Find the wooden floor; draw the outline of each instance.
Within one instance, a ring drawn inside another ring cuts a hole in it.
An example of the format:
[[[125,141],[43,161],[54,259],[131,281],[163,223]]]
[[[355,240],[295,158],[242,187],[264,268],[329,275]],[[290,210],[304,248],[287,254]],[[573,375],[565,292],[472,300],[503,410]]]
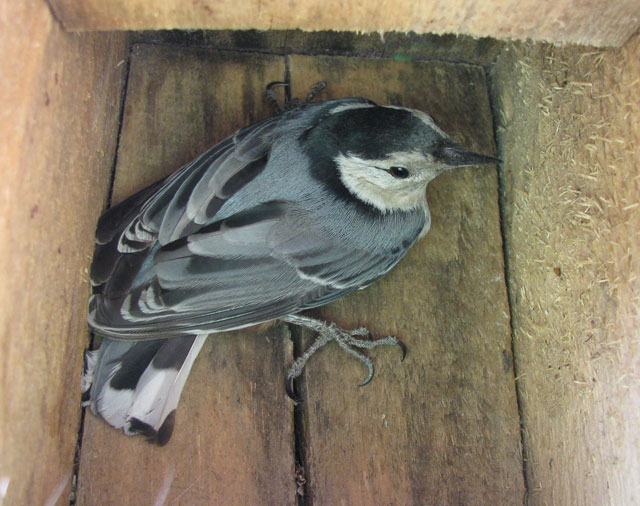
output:
[[[434,504],[522,504],[524,491],[518,415],[511,352],[511,337],[499,219],[496,168],[467,168],[441,176],[428,189],[433,228],[389,276],[373,286],[315,313],[347,327],[366,326],[377,336],[396,334],[410,349],[403,363],[397,349],[378,349],[373,352],[377,375],[367,387],[358,387],[366,373],[361,364],[331,345],[312,359],[299,386],[304,402],[296,409],[284,392],[284,373],[294,354],[289,329],[281,325],[262,332],[250,330],[211,336],[198,359],[183,394],[173,438],[165,448],[153,447],[140,438],[128,438],[86,413],[78,479],[77,503],[82,505],[337,504]],[[322,98],[364,96],[378,102],[427,110],[443,129],[470,148],[489,154],[495,150],[490,106],[484,70],[480,67],[439,62],[399,62],[377,59],[263,55],[169,46],[137,45],[132,50],[113,192],[113,203],[172,171],[240,127],[269,115],[272,111],[262,98],[265,84],[290,77],[294,96],[305,96],[310,85],[322,79],[330,83]],[[302,349],[312,337],[301,335]]]

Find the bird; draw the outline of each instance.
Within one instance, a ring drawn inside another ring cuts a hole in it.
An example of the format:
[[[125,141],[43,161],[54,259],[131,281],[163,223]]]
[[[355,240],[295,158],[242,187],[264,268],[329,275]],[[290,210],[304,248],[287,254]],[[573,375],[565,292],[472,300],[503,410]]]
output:
[[[187,377],[207,335],[279,320],[314,330],[319,338],[291,365],[286,378],[288,393],[314,351],[334,340],[341,348],[362,361],[369,371],[365,384],[374,376],[371,360],[359,350],[385,345],[405,346],[394,336],[371,340],[367,329],[344,330],[334,324],[302,315],[305,310],[322,306],[370,285],[394,268],[414,243],[426,235],[432,223],[425,191],[430,180],[453,168],[494,164],[500,160],[468,150],[451,139],[426,112],[392,105],[381,106],[368,99],[355,97],[303,103],[237,131],[172,174],[107,210],[98,221],[95,252],[90,272],[89,328],[103,339],[99,348],[85,353],[82,381],[83,406],[129,436],[139,434],[161,446],[171,439],[179,399]]]

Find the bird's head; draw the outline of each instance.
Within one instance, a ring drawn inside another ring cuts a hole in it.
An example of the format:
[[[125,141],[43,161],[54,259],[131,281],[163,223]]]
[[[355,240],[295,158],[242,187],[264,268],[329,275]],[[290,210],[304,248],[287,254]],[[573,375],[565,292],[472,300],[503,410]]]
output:
[[[497,159],[469,151],[452,141],[434,122],[431,117],[420,111],[390,106],[383,107],[363,105],[342,109],[338,108],[329,122],[332,142],[335,147],[333,158],[343,183],[353,195],[385,212],[397,209],[407,210],[426,204],[425,190],[428,183],[441,173],[452,168],[497,163]]]

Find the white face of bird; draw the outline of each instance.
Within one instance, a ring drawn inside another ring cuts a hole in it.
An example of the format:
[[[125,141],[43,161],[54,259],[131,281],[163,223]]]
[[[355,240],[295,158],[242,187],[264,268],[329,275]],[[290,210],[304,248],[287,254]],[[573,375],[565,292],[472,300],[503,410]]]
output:
[[[430,156],[417,151],[392,153],[383,159],[367,159],[350,153],[340,154],[335,161],[337,165],[342,182],[355,196],[385,212],[397,209],[407,210],[426,205],[425,192],[427,184],[446,168],[445,164],[436,161]]]

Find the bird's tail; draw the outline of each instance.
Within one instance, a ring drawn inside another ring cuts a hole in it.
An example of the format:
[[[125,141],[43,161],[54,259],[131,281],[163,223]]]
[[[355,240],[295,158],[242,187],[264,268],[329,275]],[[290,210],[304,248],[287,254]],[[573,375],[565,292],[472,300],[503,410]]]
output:
[[[197,335],[132,342],[104,339],[99,349],[86,352],[82,381],[83,405],[89,406],[92,412],[128,435],[142,434],[158,445],[166,445],[174,428],[175,412],[183,387],[193,364],[207,336]]]

